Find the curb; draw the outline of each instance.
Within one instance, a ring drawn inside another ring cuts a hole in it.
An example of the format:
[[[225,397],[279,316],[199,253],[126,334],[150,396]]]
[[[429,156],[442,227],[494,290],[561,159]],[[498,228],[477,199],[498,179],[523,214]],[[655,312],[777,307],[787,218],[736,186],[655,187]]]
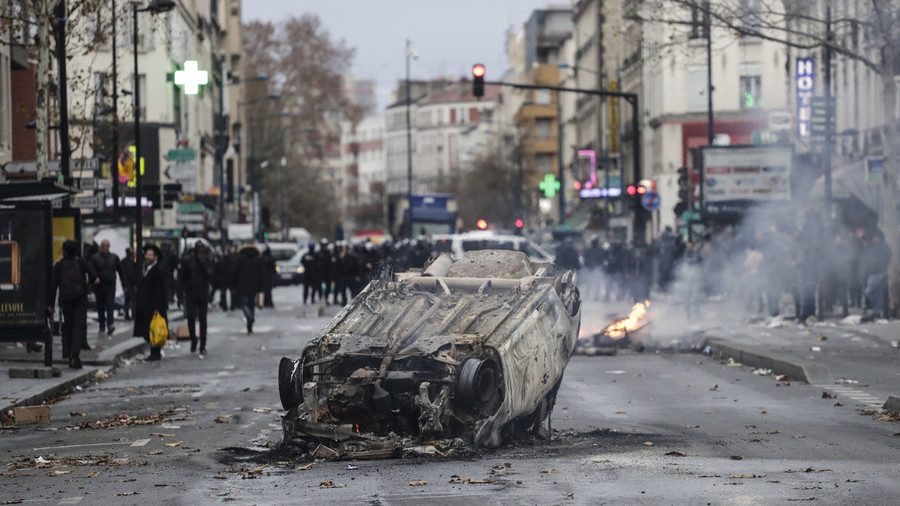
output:
[[[834,383],[833,376],[827,366],[817,363],[791,357],[787,357],[760,350],[725,339],[715,338],[706,338],[701,345],[701,349],[709,346],[715,355],[726,357],[731,357],[737,362],[747,365],[770,369],[776,374],[782,374],[793,381],[802,381],[812,384],[830,384]]]
[[[884,403],[883,408],[887,412],[900,414],[900,397],[894,396],[889,396],[886,402]]]

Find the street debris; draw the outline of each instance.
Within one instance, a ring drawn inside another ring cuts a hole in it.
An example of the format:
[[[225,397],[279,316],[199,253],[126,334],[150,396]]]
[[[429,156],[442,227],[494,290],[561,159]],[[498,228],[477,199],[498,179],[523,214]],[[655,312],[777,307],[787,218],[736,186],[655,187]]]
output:
[[[131,492],[127,492],[117,493],[116,496],[130,496],[139,495],[142,493],[138,491],[129,491]]]
[[[320,482],[319,488],[327,489],[328,488],[341,488],[346,487],[346,484],[336,483],[330,480],[326,481]]]
[[[790,469],[783,471],[786,473],[797,473],[801,472],[808,473],[814,473],[829,472],[833,470],[829,468],[816,468],[810,467],[803,470],[796,470]]]
[[[354,470],[358,469],[358,466],[352,463],[348,463],[345,467],[345,469],[350,470]]]
[[[499,475],[506,474],[507,470],[511,468],[511,463],[506,463],[493,466],[491,470],[491,474],[495,475]]]
[[[727,360],[726,366],[731,367],[740,367],[744,364],[735,361],[733,357],[729,357],[728,362]]]
[[[834,395],[826,391],[823,391],[821,397],[824,399],[832,399],[836,397],[836,395]]]
[[[551,474],[555,472],[557,470],[553,469],[543,469],[539,471],[542,474]]]
[[[430,484],[430,481],[411,481],[413,482],[409,482],[409,486],[422,486]]]
[[[144,416],[131,416],[124,414],[91,422],[86,421],[74,426],[68,426],[67,429],[109,429],[127,426],[155,425],[173,421],[188,420],[187,416],[181,413],[178,418],[172,418],[177,414],[173,409],[165,412],[152,414]]]
[[[496,481],[489,478],[481,479],[463,478],[457,475],[452,475],[449,483],[479,484],[488,484],[493,483]]]
[[[168,447],[177,447],[183,445],[183,441],[177,441],[179,442],[171,443],[166,443],[165,446]]]
[[[773,373],[772,369],[764,368],[758,368],[751,372],[755,375],[762,376],[767,376],[772,374]]]
[[[151,435],[149,436],[157,436],[162,438],[165,437],[174,437],[175,435],[176,434],[168,433],[163,433],[153,432],[149,434]]]
[[[900,413],[887,412],[883,410],[879,409],[862,409],[861,412],[862,415],[868,415],[873,416],[877,419],[883,421],[900,421]]]
[[[654,443],[649,441],[645,441],[647,442],[641,443],[645,446],[654,446]]]
[[[678,451],[671,451],[664,454],[667,456],[674,456],[685,457],[688,455],[684,452]]]
[[[255,413],[259,413],[266,414],[271,412],[271,408],[254,408],[253,411]]]
[[[733,474],[728,476],[730,477],[728,478],[737,479],[751,479],[762,478],[766,476],[767,475],[745,474]]]
[[[733,455],[729,457],[731,458],[729,459],[734,460],[742,460],[743,458],[743,456],[739,455]]]
[[[282,419],[285,443],[295,449],[328,448],[329,455],[313,455],[319,458],[383,458],[400,453],[434,455],[436,449],[427,442],[464,440],[480,447],[497,447],[507,435],[530,433],[540,437],[550,437],[549,419],[564,370],[575,347],[581,314],[581,302],[574,270],[551,276],[552,265],[532,261],[522,252],[501,250],[470,251],[456,261],[443,254],[424,269],[396,274],[392,278],[373,281],[307,345],[298,359],[283,358],[279,367],[279,395],[286,414]],[[517,359],[522,354],[538,359],[525,363]],[[447,450],[437,449],[436,455],[445,455]]]
[[[315,463],[316,462],[311,462],[307,464],[302,466],[297,467],[295,470],[300,471],[305,471],[310,470]]]

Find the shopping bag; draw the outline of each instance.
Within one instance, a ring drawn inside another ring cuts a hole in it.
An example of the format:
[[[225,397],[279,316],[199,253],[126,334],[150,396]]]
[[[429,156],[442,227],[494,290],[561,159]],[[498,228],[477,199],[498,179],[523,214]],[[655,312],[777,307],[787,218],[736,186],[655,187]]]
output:
[[[150,344],[155,347],[161,347],[165,345],[168,337],[168,328],[165,320],[157,310],[152,318],[150,325]]]

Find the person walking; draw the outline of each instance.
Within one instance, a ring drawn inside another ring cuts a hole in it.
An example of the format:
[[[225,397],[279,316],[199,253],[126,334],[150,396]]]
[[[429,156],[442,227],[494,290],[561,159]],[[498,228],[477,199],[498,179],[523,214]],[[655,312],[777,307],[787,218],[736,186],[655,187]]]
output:
[[[128,247],[125,251],[125,257],[121,260],[122,274],[122,280],[124,292],[124,306],[123,311],[125,320],[130,322],[133,318],[133,313],[136,287],[139,271],[139,267],[135,260],[133,248]]]
[[[61,333],[62,339],[63,357],[69,359],[69,367],[73,369],[81,369],[80,353],[82,343],[86,341],[87,325],[87,297],[89,284],[99,282],[96,273],[90,263],[79,257],[79,245],[76,241],[68,240],[63,245],[63,258],[54,264],[51,274],[51,301],[55,300],[58,292],[59,296],[59,303],[63,318]],[[48,309],[51,314],[56,309],[51,305]]]
[[[168,296],[167,291],[167,274],[161,264],[162,254],[158,246],[154,244],[148,244],[143,247],[144,257],[144,272],[137,285],[135,304],[134,325],[134,337],[142,337],[145,341],[150,342],[150,326],[154,313],[158,312],[167,323]],[[147,361],[157,361],[161,359],[161,347],[151,346]]]
[[[258,295],[262,289],[262,263],[259,250],[254,244],[247,244],[238,249],[233,286],[246,321],[246,327],[248,335],[253,333],[253,325],[255,321],[255,311]]]
[[[865,307],[861,322],[869,322],[879,318],[886,318],[888,279],[887,273],[891,256],[891,248],[885,243],[883,231],[876,229],[867,234],[867,241],[860,260],[860,270],[865,282]]]
[[[191,353],[197,352],[198,346],[198,339],[196,325],[199,319],[199,352],[201,358],[205,357],[207,340],[207,319],[210,289],[213,278],[212,262],[209,258],[209,254],[203,243],[197,242],[182,261],[177,280],[177,299],[184,307],[188,325],[191,344]]]
[[[311,303],[315,303],[317,294],[321,299],[321,270],[319,264],[319,258],[315,251],[315,244],[309,244],[307,252],[301,258],[301,263],[304,269],[303,288],[303,304]]]
[[[119,257],[110,251],[110,242],[104,238],[101,242],[99,251],[91,257],[90,262],[100,281],[94,287],[100,334],[106,332],[109,336],[115,331],[114,319],[114,310],[117,274],[124,291],[126,289],[125,276]]]

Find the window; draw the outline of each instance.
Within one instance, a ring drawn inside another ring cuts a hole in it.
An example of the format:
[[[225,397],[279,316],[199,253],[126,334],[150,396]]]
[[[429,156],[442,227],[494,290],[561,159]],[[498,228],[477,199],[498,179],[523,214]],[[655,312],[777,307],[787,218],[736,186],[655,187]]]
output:
[[[707,66],[689,66],[687,69],[685,86],[687,95],[686,100],[686,108],[687,112],[697,112],[706,110],[708,106],[707,99]]]
[[[536,137],[543,139],[548,139],[551,137],[552,123],[551,119],[538,119],[536,123]]]
[[[761,76],[757,75],[746,75],[740,77],[741,99],[741,109],[745,110],[749,109],[762,108],[761,86]]]
[[[742,0],[742,12],[743,28],[753,33],[759,32],[761,25],[761,0]]]
[[[553,165],[554,155],[538,155],[537,159],[538,171],[539,174],[546,174],[553,173]]]
[[[456,124],[457,113],[457,109],[451,109],[450,112],[450,124]]]
[[[543,105],[550,104],[551,102],[551,95],[550,90],[541,89],[535,91],[535,103]]]

